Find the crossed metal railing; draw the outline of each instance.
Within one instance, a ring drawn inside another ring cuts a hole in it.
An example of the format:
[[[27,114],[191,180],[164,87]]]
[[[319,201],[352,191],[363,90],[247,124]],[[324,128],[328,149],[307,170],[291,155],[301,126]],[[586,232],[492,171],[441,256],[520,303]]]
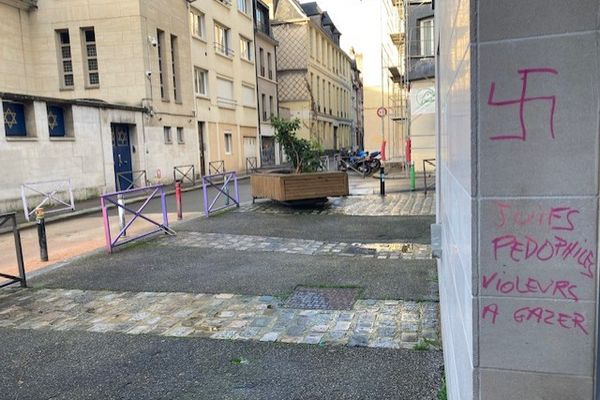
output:
[[[146,170],[139,170],[135,171],[126,171],[117,173],[117,191],[123,191],[130,190],[136,188],[141,188],[146,187],[148,183],[147,178]],[[125,181],[125,187],[121,187],[121,179]],[[127,176],[130,175],[130,173],[132,178],[131,179]]]
[[[330,160],[329,156],[323,156],[321,157],[320,158],[320,165],[321,169],[325,171],[329,171],[330,169]]]
[[[246,174],[252,173],[256,171],[258,163],[257,157],[247,157],[246,160]]]
[[[212,175],[223,174],[226,172],[225,169],[225,165],[224,160],[220,160],[216,161],[210,161],[209,164],[209,175]]]
[[[0,273],[0,278],[4,278],[8,280],[4,282],[0,282],[0,288],[11,285],[16,283],[20,283],[21,287],[27,287],[26,277],[22,249],[20,234],[16,220],[16,213],[0,214],[0,228],[6,223],[10,221],[12,226],[9,229],[13,232],[19,276],[10,275],[4,273]]]
[[[45,210],[45,214],[55,213],[69,210],[74,212],[75,206],[73,192],[70,179],[61,179],[57,180],[43,181],[38,182],[24,183],[21,186],[21,194],[25,218],[28,222],[38,208],[48,205],[59,205],[59,207]],[[42,200],[34,207],[29,209],[28,196],[33,195],[42,195]],[[69,199],[68,201],[62,199],[58,194],[66,192]]]
[[[193,165],[183,165],[181,166],[175,166],[173,172],[173,177],[175,182],[179,181],[183,187],[186,183],[186,182],[194,186],[196,185],[196,181],[195,166]]]
[[[206,217],[209,217],[211,212],[213,213],[233,206],[239,207],[240,205],[238,185],[237,176],[235,172],[224,173],[206,176],[202,176],[204,207]],[[209,202],[209,197],[208,188],[215,188],[217,193],[213,200]],[[221,206],[215,207],[218,199],[223,195],[225,196],[225,204]],[[234,197],[230,196],[229,185],[232,180],[234,184]]]
[[[158,232],[162,232],[175,236],[175,232],[169,227],[166,200],[166,196],[163,185],[127,190],[102,195],[100,199],[102,211],[107,251],[111,254],[115,247],[123,245],[130,242],[150,235]],[[124,225],[113,239],[111,235],[108,213],[108,203],[110,203],[123,211],[131,213],[135,216]],[[126,239],[122,240],[125,236],[128,229],[138,217],[157,227],[154,230],[134,236],[130,236]],[[160,196],[162,216],[162,223],[154,220],[142,213],[150,201]],[[118,199],[122,196],[141,193],[145,192],[147,196],[140,207],[135,210]]]
[[[367,174],[367,172],[366,168],[362,171],[357,168],[353,166],[349,159],[350,158],[346,158],[340,157],[337,166],[338,164],[338,170],[350,170],[354,171],[359,174],[364,178],[366,178]]]
[[[423,159],[423,170],[424,188],[425,196],[430,189],[435,189],[435,180],[436,162],[436,158],[430,159]],[[429,177],[430,182],[428,185],[428,172],[426,169],[427,164],[433,168],[433,172],[429,170]]]

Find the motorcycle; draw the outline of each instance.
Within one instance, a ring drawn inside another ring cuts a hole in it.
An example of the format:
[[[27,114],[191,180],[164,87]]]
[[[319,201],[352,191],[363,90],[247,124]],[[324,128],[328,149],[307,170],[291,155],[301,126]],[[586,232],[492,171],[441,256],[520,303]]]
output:
[[[368,163],[370,171],[374,173],[374,172],[378,171],[381,167],[381,152],[379,151],[374,151],[369,154],[366,161]]]
[[[372,171],[370,167],[370,163],[368,161],[368,152],[362,151],[357,151],[359,152],[349,154],[340,158],[338,165],[338,170],[342,171],[346,171],[349,169],[356,171],[364,175],[369,175]]]

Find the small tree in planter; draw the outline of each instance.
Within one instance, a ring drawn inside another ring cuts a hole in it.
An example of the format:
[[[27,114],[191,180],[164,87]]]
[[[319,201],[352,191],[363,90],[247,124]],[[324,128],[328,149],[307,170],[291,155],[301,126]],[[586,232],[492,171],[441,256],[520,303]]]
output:
[[[297,137],[296,133],[300,127],[301,122],[297,119],[291,120],[286,120],[273,116],[272,123],[275,129],[275,138],[284,149],[293,166],[294,173],[259,173],[251,176],[252,199],[261,198],[268,198],[285,203],[303,201],[320,202],[327,201],[327,197],[345,196],[349,195],[348,178],[347,173],[338,171],[332,172],[317,172],[320,165],[320,157],[323,152],[321,146],[317,143]]]
[[[295,173],[310,172],[316,172],[320,165],[320,158],[323,152],[321,146],[317,143],[301,138],[297,137],[296,133],[300,126],[300,120],[296,119],[291,120],[287,120],[277,117],[272,117],[272,124],[275,129],[275,138],[283,147],[285,152],[292,163]]]

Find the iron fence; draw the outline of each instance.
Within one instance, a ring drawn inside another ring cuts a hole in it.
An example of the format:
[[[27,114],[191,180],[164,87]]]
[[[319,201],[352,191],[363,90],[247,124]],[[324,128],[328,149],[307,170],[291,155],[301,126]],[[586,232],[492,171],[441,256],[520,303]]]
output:
[[[183,165],[181,166],[175,166],[173,172],[173,177],[175,182],[179,181],[183,187],[187,183],[193,185],[191,186],[196,186],[196,182],[195,165]]]
[[[436,162],[436,158],[430,159],[423,159],[423,170],[424,188],[425,196],[430,189],[435,189],[435,184]],[[427,168],[428,165],[432,167],[432,168],[428,173]],[[428,176],[429,178],[429,184],[428,181]]]
[[[0,277],[5,279],[8,281],[0,282],[0,288],[19,283],[21,287],[27,287],[26,278],[20,233],[16,221],[16,213],[0,214],[0,228],[10,220],[11,226],[8,230],[13,232],[15,247],[18,271],[20,275],[16,276],[10,274],[0,273]]]
[[[117,191],[125,191],[134,189],[138,188],[142,188],[146,187],[148,183],[146,170],[139,170],[135,171],[126,171],[117,173]],[[124,180],[126,187],[121,187],[121,180]],[[131,175],[131,178],[128,176]]]
[[[70,179],[60,179],[55,180],[25,183],[21,184],[21,195],[24,213],[27,222],[38,208],[45,207],[45,214],[57,213],[64,211],[75,211],[74,196]],[[31,195],[36,196],[41,196],[42,200],[34,207],[30,209],[30,205],[28,199]],[[44,206],[52,206],[57,204],[59,208],[49,208]],[[68,201],[60,197],[62,193],[64,197],[68,197]]]

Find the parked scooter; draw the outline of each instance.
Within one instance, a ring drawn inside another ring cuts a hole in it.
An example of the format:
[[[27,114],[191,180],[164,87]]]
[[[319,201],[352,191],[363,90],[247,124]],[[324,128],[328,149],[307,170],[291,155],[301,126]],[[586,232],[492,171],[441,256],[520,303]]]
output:
[[[381,152],[379,151],[374,151],[369,154],[367,158],[367,162],[369,166],[370,172],[373,173],[377,171],[381,168]]]
[[[346,171],[349,169],[356,171],[364,175],[368,175],[372,172],[370,166],[368,159],[368,152],[361,150],[354,153],[348,153],[342,156],[338,164],[338,170],[342,171]]]

